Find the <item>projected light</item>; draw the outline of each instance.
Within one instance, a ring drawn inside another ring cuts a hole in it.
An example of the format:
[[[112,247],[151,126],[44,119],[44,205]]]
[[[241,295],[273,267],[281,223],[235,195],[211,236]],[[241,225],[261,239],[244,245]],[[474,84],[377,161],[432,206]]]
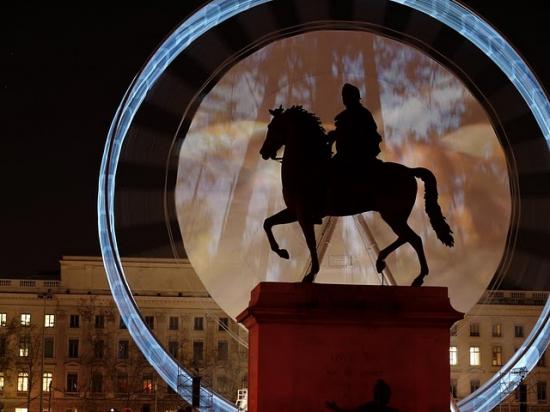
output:
[[[159,374],[173,389],[177,391],[177,377],[181,370],[177,364],[165,351],[143,322],[124,275],[116,239],[114,213],[115,179],[122,146],[135,115],[151,87],[162,75],[171,62],[201,35],[234,16],[252,8],[270,2],[270,0],[214,0],[187,19],[164,41],[129,87],[116,113],[107,136],[107,141],[101,165],[98,198],[98,225],[102,254],[109,283],[115,301],[131,335],[140,349]],[[503,71],[525,100],[548,143],[550,139],[550,104],[542,88],[526,64],[502,36],[476,15],[460,4],[447,0],[390,0],[431,16],[459,33],[479,48]],[[520,375],[513,373],[515,369],[524,368],[529,371],[534,367],[550,341],[550,303],[547,302],[537,323],[523,345],[503,368],[491,379],[478,390],[459,404],[461,411],[488,411],[501,402],[501,385],[518,386]],[[216,411],[236,411],[235,406],[213,393],[213,406]],[[203,387],[201,394],[205,400],[211,391]]]

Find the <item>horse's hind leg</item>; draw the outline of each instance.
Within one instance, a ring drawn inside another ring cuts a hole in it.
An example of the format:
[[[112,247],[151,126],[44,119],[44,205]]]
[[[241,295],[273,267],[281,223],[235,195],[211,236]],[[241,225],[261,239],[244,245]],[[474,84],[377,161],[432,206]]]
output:
[[[297,220],[295,214],[287,209],[285,209],[265,219],[263,226],[266,232],[271,249],[281,257],[285,259],[289,259],[289,255],[288,251],[284,249],[280,249],[278,244],[274,237],[272,230],[273,226],[282,224],[286,224],[294,222]]]
[[[418,256],[420,265],[420,273],[414,280],[411,286],[422,286],[424,279],[424,277],[428,275],[429,271],[424,251],[421,237],[412,230],[406,221],[400,222],[393,222],[385,219],[395,233],[398,235],[398,239],[381,251],[376,263],[377,270],[381,271],[385,266],[384,260],[388,255],[406,242],[410,243],[413,248],[416,252]]]
[[[309,283],[313,283],[315,279],[316,275],[319,271],[319,262],[317,252],[317,248],[315,236],[314,225],[312,219],[299,219],[299,223],[302,229],[306,242],[308,248],[310,252],[311,260],[311,269],[309,273],[303,278],[302,282]]]

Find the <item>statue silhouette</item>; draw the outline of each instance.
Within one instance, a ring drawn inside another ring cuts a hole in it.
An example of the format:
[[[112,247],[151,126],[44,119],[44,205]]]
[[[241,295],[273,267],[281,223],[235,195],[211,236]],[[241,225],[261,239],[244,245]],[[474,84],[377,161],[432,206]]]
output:
[[[330,146],[335,140],[337,153],[334,160],[338,167],[347,170],[358,170],[364,163],[375,159],[380,152],[379,146],[382,140],[371,112],[362,105],[359,89],[351,84],[346,83],[342,88],[342,100],[346,108],[335,117],[335,124],[336,128],[328,134]]]
[[[365,171],[355,170],[356,167],[342,169],[334,165],[346,157],[336,160],[331,158],[330,141],[316,116],[297,106],[285,109],[281,106],[271,111],[273,118],[268,127],[266,138],[260,152],[263,159],[275,159],[280,148],[285,145],[281,171],[283,196],[287,208],[264,220],[264,227],[272,250],[283,258],[289,259],[288,251],[280,248],[273,235],[272,226],[299,221],[311,256],[311,271],[303,278],[303,282],[313,282],[319,270],[319,262],[316,247],[314,224],[326,216],[344,216],[376,210],[398,236],[396,240],[380,252],[376,262],[376,268],[380,273],[385,267],[385,257],[405,243],[409,242],[419,256],[420,272],[413,282],[412,286],[420,286],[429,272],[421,239],[408,225],[407,221],[415,202],[417,190],[416,177],[423,179],[425,186],[425,207],[431,223],[439,239],[450,248],[454,243],[451,230],[445,219],[437,202],[437,188],[435,176],[426,168],[409,168],[401,164],[378,161],[365,162]]]
[[[391,396],[391,389],[389,385],[380,378],[376,383],[373,390],[373,400],[356,408],[350,409],[343,409],[337,406],[336,402],[327,402],[326,406],[334,412],[398,412],[398,410],[388,406]]]

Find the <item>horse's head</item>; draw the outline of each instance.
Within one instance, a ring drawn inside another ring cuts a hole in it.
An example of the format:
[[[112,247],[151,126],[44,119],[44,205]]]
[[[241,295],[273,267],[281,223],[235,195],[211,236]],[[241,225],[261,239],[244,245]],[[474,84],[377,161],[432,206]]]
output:
[[[267,128],[267,132],[265,140],[260,150],[260,154],[264,160],[270,159],[275,159],[278,151],[285,143],[285,136],[286,138],[284,119],[282,115],[284,113],[284,109],[281,104],[278,108],[269,111],[273,117]]]

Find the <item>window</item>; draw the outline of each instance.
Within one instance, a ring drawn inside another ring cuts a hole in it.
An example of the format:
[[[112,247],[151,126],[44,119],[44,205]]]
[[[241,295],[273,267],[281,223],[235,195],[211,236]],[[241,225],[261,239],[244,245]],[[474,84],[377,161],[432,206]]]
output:
[[[0,393],[2,393],[4,391],[5,381],[4,373],[2,372],[0,372]]]
[[[53,328],[55,325],[55,315],[53,314],[45,314],[44,325],[44,327],[49,328]]]
[[[457,389],[457,379],[451,379],[450,384],[450,391],[453,398],[458,398]]]
[[[71,314],[69,320],[69,327],[72,328],[79,328],[79,324],[80,316],[76,314]]]
[[[27,313],[22,313],[20,317],[20,322],[22,326],[30,326],[31,320],[31,314]]]
[[[218,352],[217,357],[219,361],[227,361],[228,359],[228,342],[226,341],[219,341],[218,344]]]
[[[145,322],[149,329],[153,330],[154,328],[154,316],[145,316]]]
[[[470,393],[472,393],[478,389],[479,389],[480,385],[480,381],[477,379],[475,379],[470,381]]]
[[[168,352],[175,358],[179,357],[178,356],[178,351],[179,345],[178,341],[169,341],[168,344]]]
[[[547,399],[547,383],[544,381],[538,381],[537,384],[537,401],[542,402],[546,401]]]
[[[201,331],[204,329],[203,322],[203,317],[195,317],[194,320],[194,325],[193,329],[197,331]]]
[[[177,317],[173,317],[173,316],[169,318],[169,330],[178,330],[179,328],[179,318]]]
[[[71,392],[72,393],[78,392],[78,374],[76,373],[68,373],[67,375],[66,390],[67,392]]]
[[[92,376],[92,392],[95,393],[102,393],[103,391],[103,375],[100,373],[94,373]]]
[[[450,360],[450,365],[457,365],[457,347],[455,346],[451,346],[449,350]]]
[[[142,384],[143,389],[143,393],[147,393],[148,394],[153,393],[153,378],[151,374],[146,374],[144,375],[143,376],[143,386]]]
[[[121,373],[117,375],[117,388],[116,388],[118,393],[127,393],[128,391],[128,375],[126,374]]]
[[[6,356],[7,342],[6,337],[4,336],[0,336],[0,357],[2,357]]]
[[[97,359],[102,359],[104,355],[104,341],[102,340],[96,340],[94,343],[94,358]]]
[[[129,341],[127,340],[120,340],[118,343],[118,358],[121,359],[128,359],[129,353]]]
[[[450,335],[453,336],[457,336],[458,329],[458,325],[456,324],[455,324],[451,327],[450,331]]]
[[[5,313],[0,313],[0,327],[5,327],[7,323],[7,314]]]
[[[502,366],[502,347],[500,346],[493,346],[492,349],[492,366]]]
[[[480,348],[478,347],[471,347],[469,348],[470,356],[470,365],[473,366],[479,366],[480,364]]]
[[[21,336],[19,340],[19,357],[27,357],[29,356],[30,338],[29,336]]]
[[[119,320],[119,329],[127,329],[126,325],[122,317],[120,317]]]
[[[20,392],[24,392],[28,391],[29,376],[28,372],[20,372],[18,373],[17,386],[17,391]]]
[[[514,328],[514,336],[517,337],[522,337],[524,336],[524,332],[523,327],[522,325],[516,325]]]
[[[105,316],[103,315],[95,315],[95,328],[98,329],[103,329],[105,325]]]
[[[42,390],[45,392],[49,392],[52,385],[53,375],[53,373],[51,372],[45,372],[43,373],[42,384]]]
[[[229,322],[228,318],[226,317],[222,318],[219,318],[218,329],[220,331],[224,331],[228,330]]]
[[[193,361],[202,361],[203,359],[203,352],[204,346],[203,342],[198,341],[194,341],[196,342],[193,342]]]
[[[45,337],[44,340],[44,357],[47,358],[53,358],[54,356],[54,338],[52,337]]]
[[[470,336],[475,337],[481,336],[480,335],[480,330],[479,323],[475,322],[471,322],[473,323],[470,323]]]
[[[79,340],[77,339],[69,339],[68,344],[68,357],[71,358],[77,358],[79,355]]]
[[[502,337],[502,325],[499,323],[497,323],[492,325],[492,336],[495,337]]]

